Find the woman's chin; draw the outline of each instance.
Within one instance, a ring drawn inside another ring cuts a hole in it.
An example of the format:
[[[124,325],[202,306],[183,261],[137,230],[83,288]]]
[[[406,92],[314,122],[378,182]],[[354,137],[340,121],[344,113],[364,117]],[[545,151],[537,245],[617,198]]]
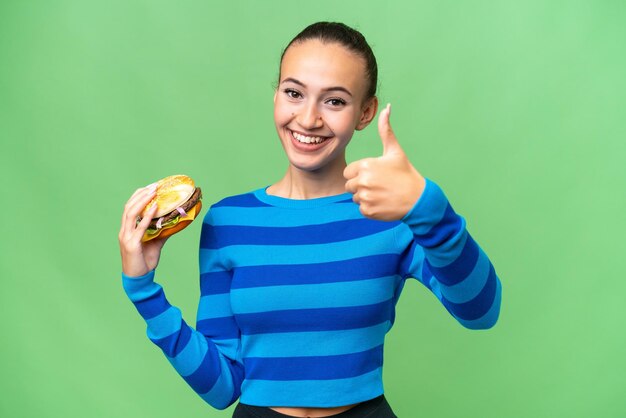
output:
[[[330,160],[326,159],[322,160],[318,159],[304,159],[295,157],[297,158],[289,158],[290,166],[295,169],[315,175],[319,175],[330,172],[335,172],[332,168],[339,165],[342,171],[346,164],[344,158],[337,158]]]
[[[312,163],[314,162],[302,162],[295,160],[290,160],[290,165],[291,167],[300,171],[312,173],[319,173],[323,171],[323,165]]]

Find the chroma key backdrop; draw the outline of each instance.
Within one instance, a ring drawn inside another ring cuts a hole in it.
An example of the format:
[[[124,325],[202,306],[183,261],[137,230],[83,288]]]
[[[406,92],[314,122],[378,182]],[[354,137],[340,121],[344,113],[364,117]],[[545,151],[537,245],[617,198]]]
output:
[[[385,341],[384,393],[399,417],[541,418],[626,417],[626,343],[625,192],[626,4],[622,1],[364,1],[267,2],[7,0],[0,2],[0,154],[2,217],[0,315],[0,417],[231,417],[233,408],[216,411],[193,392],[146,336],[145,324],[123,292],[117,235],[124,203],[135,189],[172,174],[189,174],[203,190],[205,208],[223,198],[274,183],[285,173],[286,160],[273,124],[273,97],[282,47],[305,26],[319,20],[341,21],[364,32],[379,61],[379,96],[382,104],[393,103],[392,126],[413,165],[443,188],[456,211],[467,219],[467,228],[491,259],[503,284],[502,313],[494,329],[473,332],[460,326],[428,290],[415,280],[408,281],[397,306],[396,322]],[[156,279],[193,326],[198,302],[198,245],[201,223],[197,221],[166,243]],[[348,161],[381,155],[382,149],[375,123],[355,135],[348,149]]]

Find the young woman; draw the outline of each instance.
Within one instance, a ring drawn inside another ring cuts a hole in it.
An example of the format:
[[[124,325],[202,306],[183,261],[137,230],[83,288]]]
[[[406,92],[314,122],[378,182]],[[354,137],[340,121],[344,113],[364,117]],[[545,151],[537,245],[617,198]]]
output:
[[[393,324],[396,304],[406,279],[413,276],[430,289],[459,323],[472,330],[493,327],[499,315],[501,284],[490,261],[466,230],[464,219],[455,213],[439,186],[422,176],[409,161],[389,124],[390,106],[381,111],[377,124],[383,147],[383,155],[346,164],[345,150],[355,130],[362,130],[376,117],[377,62],[362,34],[340,23],[319,22],[308,27],[290,42],[281,58],[279,79],[274,98],[274,121],[289,164],[285,175],[272,185],[226,198],[212,205],[205,217],[200,242],[200,274],[201,296],[195,330],[185,323],[178,308],[170,305],[154,277],[164,239],[140,243],[148,221],[136,223],[135,219],[154,195],[154,187],[139,188],[126,204],[120,234],[124,289],[148,324],[148,337],[163,350],[170,362],[195,391],[212,406],[223,409],[240,399],[233,417],[395,417],[382,392],[383,339]]]

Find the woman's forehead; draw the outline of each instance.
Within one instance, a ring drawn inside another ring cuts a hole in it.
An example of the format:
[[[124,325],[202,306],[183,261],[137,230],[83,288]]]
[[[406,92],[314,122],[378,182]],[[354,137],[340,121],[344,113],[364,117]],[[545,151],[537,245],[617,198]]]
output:
[[[342,85],[354,91],[365,89],[367,82],[365,70],[365,60],[361,57],[338,43],[324,43],[318,40],[308,40],[300,43],[292,44],[285,53],[281,65],[280,83],[287,78],[296,79],[307,86],[324,88],[329,86]]]

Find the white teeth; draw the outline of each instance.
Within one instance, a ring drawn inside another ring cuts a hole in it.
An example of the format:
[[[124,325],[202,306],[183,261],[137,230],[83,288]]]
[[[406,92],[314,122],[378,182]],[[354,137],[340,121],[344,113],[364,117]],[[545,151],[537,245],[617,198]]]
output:
[[[300,134],[292,131],[293,136],[300,142],[305,143],[320,143],[326,138],[316,137],[311,137]]]

